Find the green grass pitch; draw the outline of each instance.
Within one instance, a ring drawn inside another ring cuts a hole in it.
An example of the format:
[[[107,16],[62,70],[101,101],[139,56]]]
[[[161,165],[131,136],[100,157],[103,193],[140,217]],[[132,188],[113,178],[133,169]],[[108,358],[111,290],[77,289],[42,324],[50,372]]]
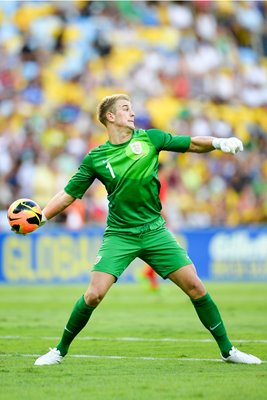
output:
[[[37,356],[46,352],[57,343],[75,301],[85,291],[85,286],[78,285],[58,286],[0,286],[0,400],[68,399],[82,400],[86,398],[97,400],[190,400],[199,399],[212,400],[267,399],[267,283],[215,283],[207,282],[206,287],[219,307],[230,337],[236,347],[242,350],[256,355],[266,362],[260,365],[232,365],[221,362],[217,346],[209,334],[202,326],[188,298],[172,284],[162,283],[159,294],[150,293],[140,284],[116,284],[93,315],[89,323],[72,344],[70,352],[61,365],[40,367],[32,365]]]

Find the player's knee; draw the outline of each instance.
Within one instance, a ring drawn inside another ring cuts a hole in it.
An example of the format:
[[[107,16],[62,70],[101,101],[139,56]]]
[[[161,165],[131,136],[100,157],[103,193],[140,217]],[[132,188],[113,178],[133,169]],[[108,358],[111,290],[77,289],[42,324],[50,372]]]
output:
[[[104,295],[101,291],[96,288],[92,288],[86,292],[84,296],[85,301],[87,305],[94,306],[96,307],[102,300],[104,296]]]
[[[192,299],[196,299],[201,297],[205,295],[206,294],[206,290],[204,286],[201,281],[199,282],[192,282],[188,288],[187,292],[188,296]]]

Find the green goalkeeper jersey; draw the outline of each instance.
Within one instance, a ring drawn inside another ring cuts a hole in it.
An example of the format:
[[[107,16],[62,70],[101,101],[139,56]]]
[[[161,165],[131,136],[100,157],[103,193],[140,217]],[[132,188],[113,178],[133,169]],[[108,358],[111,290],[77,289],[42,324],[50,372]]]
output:
[[[158,177],[158,155],[161,150],[180,152],[184,152],[188,150],[190,143],[190,136],[176,136],[157,129],[151,129],[147,130],[139,129],[133,131],[132,138],[128,141],[121,144],[115,145],[107,141],[106,143],[95,148],[86,155],[81,164],[77,172],[70,180],[64,190],[67,193],[75,198],[81,198],[96,178],[100,180],[104,185],[106,189],[109,203],[109,210],[107,224],[107,229],[112,230],[136,233],[141,230],[143,226],[160,220],[161,225],[165,222],[161,217],[161,203],[159,197],[160,183]]]

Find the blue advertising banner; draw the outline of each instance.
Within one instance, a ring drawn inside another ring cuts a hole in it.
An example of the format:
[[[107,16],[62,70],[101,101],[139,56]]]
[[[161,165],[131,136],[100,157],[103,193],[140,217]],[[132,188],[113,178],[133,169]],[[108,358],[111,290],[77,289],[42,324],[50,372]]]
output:
[[[0,233],[0,282],[12,284],[23,283],[64,283],[87,282],[90,276],[89,270],[93,264],[102,240],[103,230],[99,228],[91,228],[78,232],[74,232],[58,228],[52,229],[47,227],[43,228],[27,236],[16,235],[12,233]],[[250,280],[267,281],[267,227],[251,227],[247,228],[241,227],[230,229],[219,228],[183,230],[176,234],[178,242],[187,249],[190,256],[196,265],[199,275],[202,279],[217,280]],[[136,269],[143,265],[141,260],[135,260],[124,273],[119,281],[134,281],[136,276]]]
[[[200,277],[205,279],[220,280],[259,280],[257,281],[267,280],[267,227],[252,227],[248,228],[240,227],[235,228],[226,228],[184,231],[183,233],[187,240],[187,249],[197,268]]]

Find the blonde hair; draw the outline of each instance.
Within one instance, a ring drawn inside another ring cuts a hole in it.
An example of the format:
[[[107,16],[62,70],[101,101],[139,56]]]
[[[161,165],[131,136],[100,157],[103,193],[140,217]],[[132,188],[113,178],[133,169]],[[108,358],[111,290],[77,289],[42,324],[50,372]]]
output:
[[[119,100],[123,100],[130,101],[130,99],[128,95],[124,94],[112,94],[114,95],[107,96],[104,98],[102,100],[99,104],[97,108],[97,117],[100,122],[105,126],[107,125],[107,120],[106,116],[107,112],[112,112],[113,114],[116,110],[115,106],[117,101]]]

